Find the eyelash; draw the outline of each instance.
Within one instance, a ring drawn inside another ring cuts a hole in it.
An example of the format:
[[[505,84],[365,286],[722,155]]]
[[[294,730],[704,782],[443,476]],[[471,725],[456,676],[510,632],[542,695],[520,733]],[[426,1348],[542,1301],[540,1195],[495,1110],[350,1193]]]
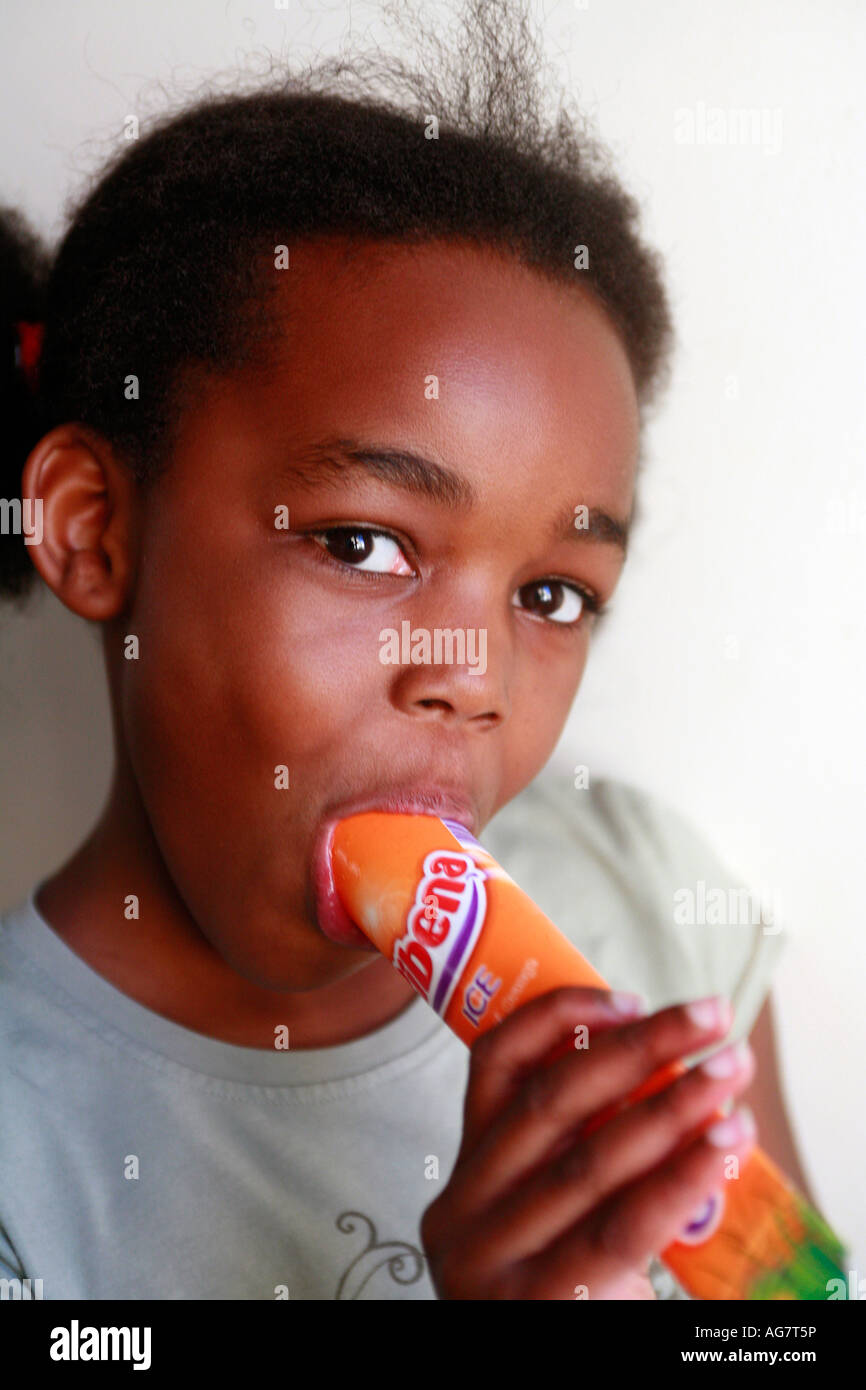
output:
[[[335,568],[344,574],[357,575],[360,583],[388,579],[394,577],[385,572],[364,570],[337,559],[318,544],[318,538],[349,532],[363,532],[371,536],[382,536],[392,540],[403,549],[411,551],[411,547],[397,535],[389,531],[365,525],[344,524],[305,533],[313,543],[313,552],[316,559],[330,568]],[[545,615],[529,614],[534,617],[540,617],[551,626],[566,630],[575,630],[581,627],[586,616],[600,617],[608,611],[608,607],[590,590],[578,585],[571,580],[562,579],[551,575],[533,582],[539,585],[550,580],[576,592],[583,601],[584,610],[578,619],[570,623],[559,623]]]

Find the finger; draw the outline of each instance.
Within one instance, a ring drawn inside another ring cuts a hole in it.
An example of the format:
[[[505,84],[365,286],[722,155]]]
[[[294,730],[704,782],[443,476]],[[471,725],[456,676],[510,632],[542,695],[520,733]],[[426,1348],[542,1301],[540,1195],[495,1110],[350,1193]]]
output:
[[[621,1100],[663,1065],[695,1053],[728,1030],[731,1011],[727,1000],[720,1000],[714,1024],[709,1010],[691,1005],[673,1005],[643,1020],[589,1033],[589,1047],[546,1068],[538,1068],[525,1079],[509,1105],[490,1122],[452,1175],[452,1197],[458,1199],[461,1191],[470,1194],[473,1207],[492,1203],[557,1150],[562,1141],[599,1110]]]
[[[523,1259],[555,1240],[559,1235],[608,1201],[613,1195],[663,1163],[714,1121],[721,1103],[743,1092],[753,1080],[755,1065],[752,1053],[747,1046],[723,1049],[660,1092],[631,1106],[588,1138],[580,1138],[554,1160],[543,1163],[529,1178],[524,1178],[486,1213],[487,1234],[486,1245],[492,1266]],[[734,1070],[722,1075],[712,1074],[730,1053]]]
[[[483,1132],[511,1101],[529,1072],[541,1066],[554,1050],[575,1051],[575,1028],[584,1025],[592,1033],[600,1032],[636,1015],[637,996],[590,987],[562,987],[539,996],[524,1005],[478,1040],[472,1048],[463,1117],[463,1134],[458,1163],[472,1150]],[[631,1012],[627,1010],[629,1000],[634,1001]]]
[[[738,1140],[723,1136],[718,1143],[712,1143],[715,1125],[659,1168],[616,1194],[612,1199],[546,1249],[534,1255],[520,1267],[519,1284],[534,1288],[533,1298],[573,1297],[573,1287],[586,1284],[589,1298],[593,1298],[593,1285],[599,1290],[631,1268],[645,1268],[647,1260],[674,1242],[697,1211],[713,1193],[724,1198],[726,1164],[732,1153],[745,1160],[755,1143],[754,1119],[746,1106],[734,1113],[743,1122],[744,1136]],[[734,1116],[720,1123],[729,1125]]]

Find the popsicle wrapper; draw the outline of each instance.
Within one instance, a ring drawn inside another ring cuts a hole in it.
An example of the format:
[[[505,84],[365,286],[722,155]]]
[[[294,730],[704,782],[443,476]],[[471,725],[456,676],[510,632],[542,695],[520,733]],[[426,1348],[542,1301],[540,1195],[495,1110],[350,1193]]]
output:
[[[345,818],[335,829],[331,855],[335,886],[347,913],[462,1041],[471,1048],[480,1036],[530,999],[567,984],[608,988],[606,981],[462,825],[432,816],[371,812]],[[826,1223],[763,1150],[756,1146],[680,1235],[659,1256],[690,1295],[702,1300],[824,1300],[833,1280],[845,1280],[846,1249]],[[664,1087],[686,1069],[678,1062],[660,1069],[622,1103],[627,1105]],[[619,1104],[598,1115],[581,1130],[586,1136],[623,1107]],[[578,1045],[568,1038],[549,1060]],[[688,1136],[693,1139],[716,1118],[712,1117]]]

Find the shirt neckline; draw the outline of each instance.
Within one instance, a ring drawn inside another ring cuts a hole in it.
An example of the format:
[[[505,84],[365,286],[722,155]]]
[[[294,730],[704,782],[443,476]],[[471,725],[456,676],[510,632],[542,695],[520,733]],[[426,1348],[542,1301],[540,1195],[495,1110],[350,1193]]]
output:
[[[261,1085],[291,1087],[341,1081],[372,1072],[418,1048],[436,1048],[449,1030],[418,995],[391,1021],[361,1038],[326,1048],[273,1050],[246,1047],[215,1039],[175,1023],[134,1000],[93,969],[66,944],[35,905],[44,880],[36,883],[27,897],[0,918],[0,945],[23,957],[52,983],[60,1006],[79,1014],[82,1009],[98,1022],[108,1024],[136,1044],[190,1070],[215,1078]]]

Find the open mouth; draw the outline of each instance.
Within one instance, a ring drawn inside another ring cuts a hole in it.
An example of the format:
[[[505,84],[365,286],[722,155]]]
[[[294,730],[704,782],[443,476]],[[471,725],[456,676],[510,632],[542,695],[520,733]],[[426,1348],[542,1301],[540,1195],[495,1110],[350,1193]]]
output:
[[[337,944],[375,952],[376,948],[348,915],[339,898],[334,882],[331,861],[331,845],[338,818],[331,818],[327,823],[323,833],[318,836],[313,858],[313,876],[315,895],[315,916],[320,929],[326,937]]]
[[[458,822],[473,832],[477,824],[477,817],[468,799],[462,794],[451,794],[439,789],[415,791],[387,795],[340,807],[323,820],[316,835],[311,862],[314,897],[315,919],[324,936],[338,945],[374,952],[378,950],[348,915],[338,895],[334,881],[331,860],[331,848],[334,830],[340,820],[365,811],[374,811],[433,816]]]

